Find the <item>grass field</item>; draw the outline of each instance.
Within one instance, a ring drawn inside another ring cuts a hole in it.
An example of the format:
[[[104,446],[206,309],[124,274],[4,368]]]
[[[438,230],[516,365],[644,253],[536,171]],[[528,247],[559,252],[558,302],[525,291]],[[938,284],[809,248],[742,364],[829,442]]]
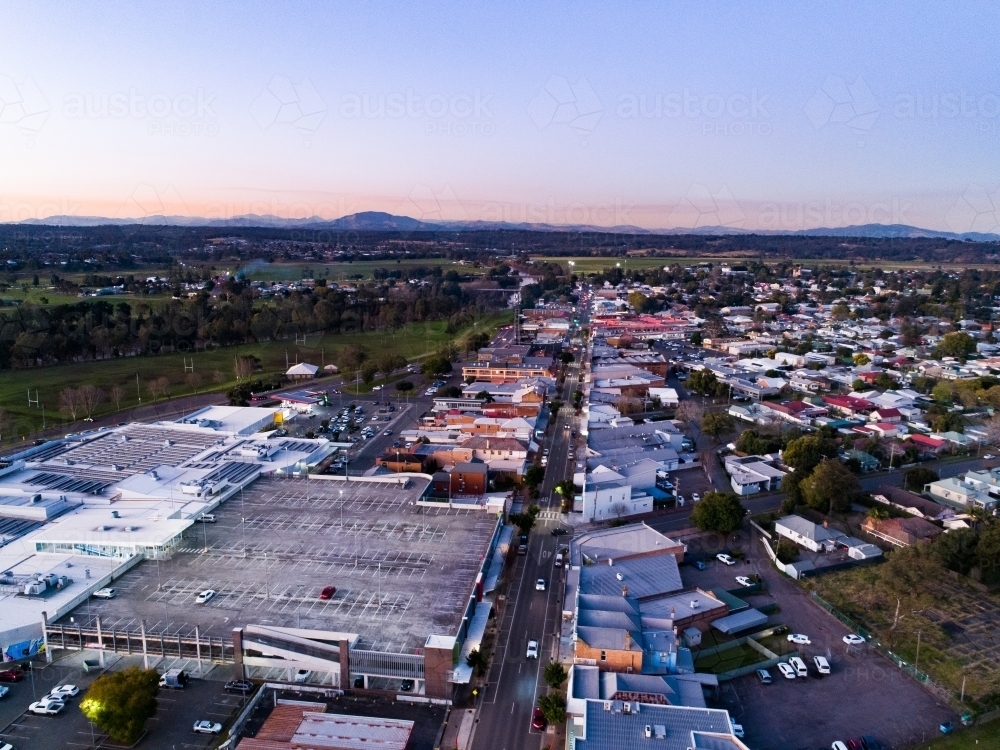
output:
[[[695,664],[697,671],[715,674],[720,674],[728,671],[758,663],[765,660],[764,656],[750,645],[745,643],[716,653],[696,657]]]
[[[483,273],[469,266],[459,266],[452,260],[445,258],[404,258],[397,260],[360,261],[337,263],[275,263],[250,266],[250,270],[245,273],[246,277],[252,280],[271,281],[293,281],[305,278],[325,278],[335,282],[360,276],[364,279],[371,279],[375,269],[400,270],[405,274],[405,268],[420,266],[431,268],[439,266],[446,270],[454,268],[465,274]],[[237,267],[231,267],[229,272],[235,272]]]
[[[180,397],[215,390],[226,390],[234,385],[233,362],[236,355],[254,355],[262,361],[264,374],[284,373],[286,362],[307,362],[321,366],[338,362],[338,353],[349,347],[362,347],[373,357],[387,353],[397,353],[412,361],[435,351],[444,343],[455,341],[466,329],[458,333],[447,333],[445,320],[411,325],[394,332],[363,332],[343,334],[309,334],[304,345],[291,340],[182,353],[103,360],[3,372],[0,376],[0,406],[9,413],[14,423],[10,436],[15,440],[30,436],[42,427],[42,404],[48,428],[59,421],[68,421],[68,417],[59,413],[59,394],[64,388],[92,384],[107,392],[115,384],[122,386],[126,394],[121,403],[122,410],[136,407],[140,394],[144,405],[152,400],[146,383],[160,377],[167,377],[171,384],[169,397]],[[511,316],[501,313],[481,319],[475,326],[477,330],[493,331]],[[194,362],[194,371],[202,378],[197,390],[187,381],[184,359]],[[95,416],[111,413],[116,409],[108,400],[95,412]],[[33,398],[37,390],[39,406],[28,405],[29,388]],[[217,371],[223,374],[223,382],[215,383],[212,376]]]
[[[986,750],[990,748],[1000,748],[1000,720],[995,720],[983,725],[967,728],[957,728],[954,734],[940,737],[932,741],[920,745],[918,750]]]

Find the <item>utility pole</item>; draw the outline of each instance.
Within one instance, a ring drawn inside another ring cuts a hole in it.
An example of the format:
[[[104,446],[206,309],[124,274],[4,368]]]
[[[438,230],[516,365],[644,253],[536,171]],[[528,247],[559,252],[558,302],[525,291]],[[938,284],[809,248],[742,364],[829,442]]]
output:
[[[136,379],[137,393],[138,403],[142,404],[141,403],[141,394],[139,380],[139,375],[137,371],[136,375]]]

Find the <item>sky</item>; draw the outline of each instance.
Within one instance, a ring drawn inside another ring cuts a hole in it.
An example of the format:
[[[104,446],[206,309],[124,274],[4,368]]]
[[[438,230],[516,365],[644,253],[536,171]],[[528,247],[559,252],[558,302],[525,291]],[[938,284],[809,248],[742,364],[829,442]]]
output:
[[[369,209],[419,218],[641,226],[648,229],[723,226],[739,229],[795,230],[871,223],[906,224],[947,231],[1000,232],[1000,7],[995,3],[908,2],[435,3],[179,2],[4,3],[0,32],[0,223],[62,215],[145,218],[159,213],[224,218],[249,214],[331,218]]]

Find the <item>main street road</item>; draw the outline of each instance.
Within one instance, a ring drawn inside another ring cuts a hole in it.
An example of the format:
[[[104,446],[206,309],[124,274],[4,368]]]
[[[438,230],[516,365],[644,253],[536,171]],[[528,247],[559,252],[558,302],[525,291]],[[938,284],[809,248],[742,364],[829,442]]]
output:
[[[476,750],[529,750],[540,747],[544,733],[531,729],[530,720],[538,697],[546,689],[540,672],[557,655],[564,569],[554,568],[554,555],[564,537],[553,537],[550,532],[557,523],[552,520],[540,520],[529,538],[527,555],[516,557],[517,563],[509,573],[511,584],[507,592],[508,602],[500,627],[491,666],[483,692],[473,743]],[[559,481],[572,476],[572,467],[568,463],[568,451],[575,420],[571,397],[578,384],[579,364],[569,366],[561,396],[567,404],[553,421],[548,466],[540,491],[543,509],[559,512],[559,500],[553,498],[553,488]],[[540,651],[538,660],[525,658],[528,640],[540,641]],[[546,580],[546,592],[535,591],[535,581],[540,578]]]

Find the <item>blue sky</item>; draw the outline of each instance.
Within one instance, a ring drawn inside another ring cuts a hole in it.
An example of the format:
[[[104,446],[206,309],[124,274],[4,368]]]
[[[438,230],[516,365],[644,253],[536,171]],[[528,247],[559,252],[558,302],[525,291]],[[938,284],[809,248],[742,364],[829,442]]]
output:
[[[674,227],[720,224],[748,229],[796,229],[875,222],[911,224],[952,231],[997,231],[1000,220],[1000,9],[989,3],[567,3],[479,4],[179,3],[169,5],[101,3],[6,3],[0,38],[0,222],[58,214],[136,216],[160,213],[230,216],[251,212],[331,218],[360,210],[382,210],[425,218],[494,219]]]

